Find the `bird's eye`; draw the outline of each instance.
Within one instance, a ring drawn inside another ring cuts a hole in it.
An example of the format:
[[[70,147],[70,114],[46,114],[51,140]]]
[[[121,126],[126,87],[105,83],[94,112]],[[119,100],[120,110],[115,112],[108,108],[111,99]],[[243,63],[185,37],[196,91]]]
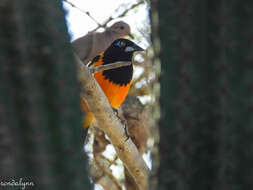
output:
[[[120,26],[120,29],[123,30],[124,28],[124,26]]]
[[[124,47],[126,45],[125,41],[121,41],[120,44],[121,47]]]
[[[124,41],[118,41],[115,45],[121,48],[122,46],[123,48],[126,44],[126,42]]]

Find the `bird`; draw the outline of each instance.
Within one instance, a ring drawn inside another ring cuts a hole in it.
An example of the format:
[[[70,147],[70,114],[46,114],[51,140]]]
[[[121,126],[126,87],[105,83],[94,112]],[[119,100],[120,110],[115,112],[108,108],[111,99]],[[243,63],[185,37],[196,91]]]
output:
[[[129,36],[133,38],[132,34],[130,32],[130,26],[126,23],[122,21],[118,21],[111,26],[107,28],[106,28],[104,32],[98,32],[88,33],[88,34],[77,39],[72,42],[72,47],[74,51],[78,56],[82,62],[86,65],[97,55],[101,53],[106,50],[114,40],[127,36]]]
[[[130,87],[133,75],[133,64],[131,63],[130,65],[112,69],[101,71],[94,74],[94,77],[106,96],[112,108],[116,109],[122,104],[126,97]],[[113,63],[121,61],[132,62],[134,52],[139,51],[143,51],[145,50],[133,42],[127,39],[121,38],[116,40],[102,53],[93,58],[92,62],[87,66],[94,66],[94,67]],[[81,98],[81,106],[83,111],[85,115],[83,125],[84,129],[88,129],[92,123],[94,119],[94,115],[89,111],[85,100]]]

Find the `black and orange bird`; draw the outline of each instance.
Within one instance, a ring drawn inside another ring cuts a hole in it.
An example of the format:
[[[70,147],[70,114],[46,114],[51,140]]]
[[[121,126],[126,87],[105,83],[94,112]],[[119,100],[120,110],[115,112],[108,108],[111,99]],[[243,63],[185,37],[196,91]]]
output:
[[[94,74],[94,77],[100,86],[107,98],[112,108],[116,109],[122,104],[126,97],[130,87],[133,75],[133,66],[131,63],[130,65],[108,70],[101,71]],[[93,65],[94,67],[113,63],[121,61],[132,62],[134,52],[139,51],[145,51],[133,42],[129,40],[125,39],[117,39],[102,53],[98,56],[94,57],[89,66]],[[83,125],[86,130],[90,126],[94,119],[93,114],[89,111],[85,100],[81,99],[82,110],[84,111],[85,117]]]

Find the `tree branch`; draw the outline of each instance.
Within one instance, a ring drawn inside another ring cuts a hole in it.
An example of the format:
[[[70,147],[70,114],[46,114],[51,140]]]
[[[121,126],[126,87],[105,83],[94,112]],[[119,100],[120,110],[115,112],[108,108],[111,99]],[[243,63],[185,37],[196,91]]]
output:
[[[98,85],[96,81],[89,71],[87,66],[83,65],[77,55],[75,55],[78,65],[78,77],[81,83],[81,97],[85,99],[88,105],[89,109],[94,115],[99,127],[106,133],[114,147],[119,157],[135,180],[140,190],[147,190],[148,188],[147,174],[149,173],[149,169],[131,139],[126,140],[126,136],[125,132],[124,127],[111,108],[111,107],[102,90]]]
[[[82,9],[78,7],[74,4],[73,3],[68,1],[69,0],[61,0],[73,7],[77,9],[88,16],[89,17],[100,27],[104,27],[89,13],[89,12]]]
[[[102,171],[104,175],[108,175],[107,176],[110,180],[111,184],[110,185],[114,184],[116,186],[117,190],[122,190],[121,184],[119,182],[113,175],[109,168],[105,167],[103,163],[104,163],[102,157],[99,155],[92,154],[94,155],[94,160],[98,168]],[[108,190],[112,188],[105,188],[105,190],[109,189]]]
[[[136,7],[140,6],[139,5],[144,3],[144,0],[140,0],[140,1],[132,5],[128,8],[122,12],[122,13],[115,17],[110,16],[104,23],[99,25],[94,29],[91,31],[89,32],[91,33],[97,31],[99,28],[104,27],[102,28],[106,27],[107,24],[111,21],[115,19],[124,17],[128,12]]]
[[[127,66],[131,65],[131,62],[117,62],[109,64],[93,67],[94,66],[89,67],[90,73],[94,74],[95,73],[106,70],[118,68],[123,66]]]
[[[85,14],[94,21],[97,25],[97,27],[88,33],[92,33],[96,31],[100,28],[106,28],[107,24],[111,21],[115,19],[124,17],[129,11],[135,8],[144,3],[144,0],[140,0],[140,1],[132,5],[128,8],[123,11],[122,13],[115,17],[110,16],[110,17],[105,20],[103,24],[100,24],[89,12],[82,9],[78,7],[74,4],[71,2],[67,0],[61,0],[64,2],[77,9]]]

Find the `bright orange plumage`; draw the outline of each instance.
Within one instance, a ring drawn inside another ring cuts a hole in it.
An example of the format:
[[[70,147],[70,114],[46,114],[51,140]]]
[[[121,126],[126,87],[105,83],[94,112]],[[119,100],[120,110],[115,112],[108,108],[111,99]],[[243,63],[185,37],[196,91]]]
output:
[[[126,66],[114,69],[111,69],[106,71],[102,71],[94,74],[94,77],[102,89],[108,100],[111,106],[116,109],[122,104],[126,97],[130,87],[132,78],[133,71],[133,67],[132,65]],[[144,50],[132,42],[128,40],[124,39],[119,39],[114,41],[110,47],[103,53],[97,56],[92,60],[91,65],[95,66],[99,66],[103,64],[107,64],[112,63],[119,61],[132,61],[133,51],[142,51]],[[85,100],[81,100],[82,109],[85,113],[84,128],[88,128],[94,119],[93,114],[89,111]]]
[[[103,75],[103,72],[99,72],[94,75],[94,76],[98,83],[102,89],[108,100],[113,108],[118,108],[123,102],[127,95],[128,91],[130,87],[131,81],[129,81],[127,85],[124,85],[116,84],[108,80],[107,81]],[[103,54],[100,54],[100,57],[98,61],[93,63],[94,66],[99,66],[103,64]]]

